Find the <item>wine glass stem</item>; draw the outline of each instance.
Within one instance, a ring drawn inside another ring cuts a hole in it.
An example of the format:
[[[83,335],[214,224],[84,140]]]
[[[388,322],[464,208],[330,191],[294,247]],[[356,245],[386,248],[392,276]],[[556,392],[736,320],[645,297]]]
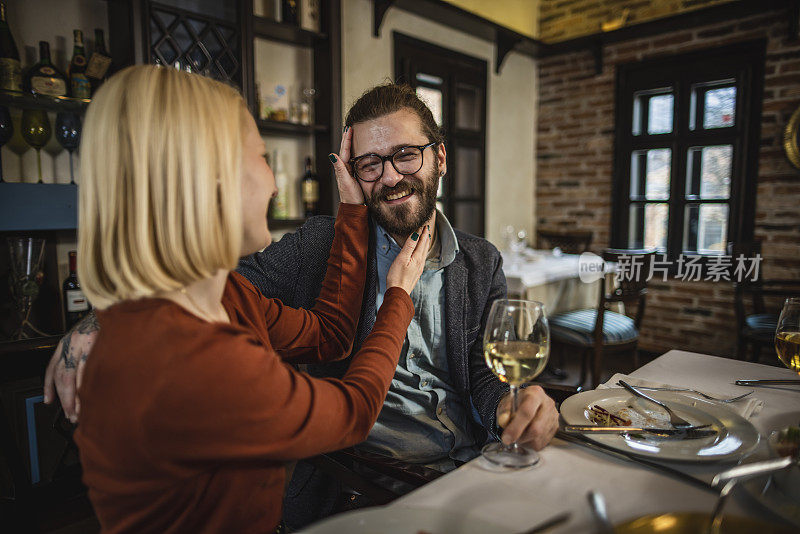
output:
[[[69,155],[70,173],[70,177],[71,179],[70,184],[75,184],[74,180],[73,161],[73,151],[69,149]]]
[[[510,415],[509,422],[513,420],[517,410],[518,398],[518,387],[514,385],[510,385],[511,405]],[[517,444],[515,440],[514,442],[508,445],[508,449],[513,450],[517,449]]]
[[[37,155],[38,174],[39,178],[38,183],[43,183],[42,174],[41,157],[41,153],[40,149],[36,149]]]

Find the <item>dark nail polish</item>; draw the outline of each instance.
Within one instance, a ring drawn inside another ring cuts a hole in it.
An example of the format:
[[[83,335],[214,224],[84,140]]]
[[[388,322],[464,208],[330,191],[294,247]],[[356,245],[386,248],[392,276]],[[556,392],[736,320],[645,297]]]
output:
[[[336,158],[334,154],[329,154],[329,159],[334,165],[336,162]]]
[[[349,127],[350,126],[345,126],[343,130],[343,133],[346,133],[348,131]]]
[[[419,234],[416,232],[415,232],[411,235],[411,239],[414,241],[417,241],[419,237]]]

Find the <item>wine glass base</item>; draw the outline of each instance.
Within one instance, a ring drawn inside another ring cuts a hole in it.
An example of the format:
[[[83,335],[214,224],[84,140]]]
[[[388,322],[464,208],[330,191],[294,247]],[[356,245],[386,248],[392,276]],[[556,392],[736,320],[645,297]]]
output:
[[[509,469],[522,469],[531,467],[539,463],[540,457],[536,451],[529,447],[523,446],[518,444],[506,445],[501,442],[494,442],[483,447],[482,452],[483,458],[493,464]]]

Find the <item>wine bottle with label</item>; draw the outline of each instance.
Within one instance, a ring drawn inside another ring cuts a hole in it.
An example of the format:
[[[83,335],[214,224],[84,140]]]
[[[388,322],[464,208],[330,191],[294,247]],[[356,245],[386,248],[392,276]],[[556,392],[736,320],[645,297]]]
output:
[[[0,89],[8,91],[22,92],[22,74],[19,53],[6,18],[6,6],[5,2],[0,2]]]
[[[76,98],[87,99],[91,98],[91,87],[89,79],[86,74],[87,64],[86,56],[83,41],[83,35],[81,30],[76,29],[74,32],[74,40],[73,55],[68,70],[68,74],[70,82],[70,92],[72,97]]]
[[[50,57],[50,50],[48,41],[39,41],[40,57],[39,62],[29,69],[24,79],[24,91],[39,95],[60,96],[67,96],[68,90],[67,79],[52,63]]]
[[[284,170],[283,161],[283,153],[276,149],[274,160],[275,165],[274,170],[275,181],[277,189],[277,194],[272,201],[271,217],[275,219],[288,219],[290,216],[290,201],[289,180],[288,176]]]
[[[313,170],[312,158],[307,156],[305,166],[305,174],[301,182],[301,195],[305,217],[310,217],[318,214],[319,194],[319,178]]]
[[[86,75],[90,79],[92,95],[106,79],[112,62],[112,58],[106,50],[103,30],[99,28],[95,30],[95,49],[88,62],[86,70]]]
[[[69,267],[70,273],[63,283],[63,297],[66,328],[68,330],[88,313],[90,309],[89,303],[82,291],[76,273],[76,260],[77,258],[76,251],[69,251]]]

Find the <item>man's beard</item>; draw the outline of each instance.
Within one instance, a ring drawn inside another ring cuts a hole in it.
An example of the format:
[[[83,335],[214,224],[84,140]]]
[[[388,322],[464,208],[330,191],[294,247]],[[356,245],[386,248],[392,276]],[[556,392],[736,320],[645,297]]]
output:
[[[420,179],[413,175],[406,176],[392,188],[384,187],[376,194],[366,199],[366,203],[371,213],[381,227],[393,235],[407,236],[416,231],[426,222],[430,219],[435,209],[438,189],[438,179],[435,167],[426,178]],[[409,187],[413,189],[413,194],[418,195],[419,201],[415,208],[410,206],[410,202],[392,206],[382,203],[386,198],[396,192],[403,187]]]

